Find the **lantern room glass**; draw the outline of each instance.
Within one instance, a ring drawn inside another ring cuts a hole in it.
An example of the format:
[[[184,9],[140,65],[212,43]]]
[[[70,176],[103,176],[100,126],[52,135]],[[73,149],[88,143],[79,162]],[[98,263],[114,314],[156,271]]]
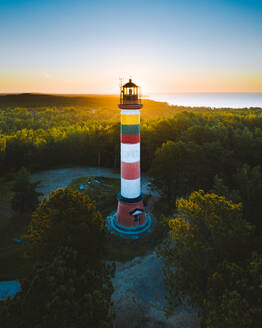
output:
[[[140,94],[140,87],[133,83],[132,82],[133,86],[122,86],[120,96],[120,100],[121,104],[139,104],[141,103]]]

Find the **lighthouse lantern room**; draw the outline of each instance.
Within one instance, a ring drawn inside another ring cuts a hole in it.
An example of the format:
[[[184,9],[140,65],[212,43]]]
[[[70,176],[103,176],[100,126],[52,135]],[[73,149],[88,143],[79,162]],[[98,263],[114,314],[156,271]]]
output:
[[[131,104],[129,105],[136,104],[141,104],[141,88],[135,84],[133,83],[131,79],[128,80],[130,81],[121,87],[120,98],[120,104]]]

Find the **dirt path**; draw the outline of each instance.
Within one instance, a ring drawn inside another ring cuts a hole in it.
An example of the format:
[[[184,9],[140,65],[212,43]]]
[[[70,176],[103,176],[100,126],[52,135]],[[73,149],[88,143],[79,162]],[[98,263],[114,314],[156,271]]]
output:
[[[49,170],[39,172],[32,174],[32,181],[42,181],[38,187],[38,191],[43,192],[44,196],[48,196],[50,192],[55,190],[59,188],[64,188],[72,182],[72,180],[85,176],[93,176],[111,178],[120,179],[120,174],[109,168],[89,167],[74,167],[70,168],[65,168]],[[157,197],[158,193],[151,190],[150,185],[150,180],[145,174],[142,178],[142,192],[145,194],[149,194],[153,195]]]
[[[196,313],[191,308],[184,306],[180,306],[170,318],[166,320],[164,308],[166,304],[165,296],[167,292],[164,286],[162,275],[162,264],[161,260],[154,251],[143,257],[138,257],[126,263],[117,263],[115,276],[113,280],[114,292],[112,299],[114,303],[114,308],[116,312],[116,322],[117,328],[122,328],[127,327],[127,321],[129,328],[141,327],[146,328],[161,328],[195,328],[199,327]]]

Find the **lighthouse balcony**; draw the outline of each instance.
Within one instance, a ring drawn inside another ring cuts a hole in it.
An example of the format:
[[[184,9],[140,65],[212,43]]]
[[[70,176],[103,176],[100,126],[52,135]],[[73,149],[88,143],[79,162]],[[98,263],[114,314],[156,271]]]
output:
[[[142,108],[143,106],[143,104],[133,104],[135,103],[130,104],[122,103],[123,104],[119,104],[118,107],[121,109],[134,109],[138,110]]]

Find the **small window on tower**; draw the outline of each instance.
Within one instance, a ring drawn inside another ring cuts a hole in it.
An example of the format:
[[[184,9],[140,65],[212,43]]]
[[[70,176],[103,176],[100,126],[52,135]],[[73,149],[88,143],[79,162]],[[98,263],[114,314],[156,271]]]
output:
[[[132,95],[132,88],[129,88],[129,95]]]

